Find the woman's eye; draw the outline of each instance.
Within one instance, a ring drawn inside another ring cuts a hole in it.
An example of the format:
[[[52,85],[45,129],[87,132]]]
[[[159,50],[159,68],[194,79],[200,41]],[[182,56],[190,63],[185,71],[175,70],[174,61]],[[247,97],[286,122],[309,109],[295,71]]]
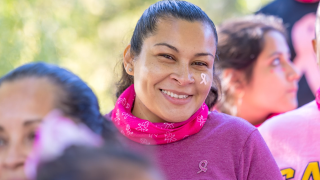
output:
[[[174,60],[175,59],[171,56],[166,54],[162,54],[161,56],[168,59]]]
[[[34,142],[37,136],[38,135],[34,132],[32,133],[30,133],[27,138],[28,138],[28,140],[33,142],[33,140]]]
[[[278,58],[274,59],[272,62],[272,66],[277,66],[281,64],[280,61],[280,59]]]
[[[202,62],[194,62],[195,65],[202,66],[207,66],[207,64]]]
[[[6,143],[7,142],[3,139],[0,139],[0,147],[3,147]]]

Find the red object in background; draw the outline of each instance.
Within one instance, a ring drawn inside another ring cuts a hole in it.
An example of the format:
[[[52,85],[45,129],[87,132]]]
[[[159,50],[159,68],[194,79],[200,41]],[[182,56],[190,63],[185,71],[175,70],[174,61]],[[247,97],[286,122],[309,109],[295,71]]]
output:
[[[316,102],[319,110],[320,110],[320,87],[316,94]]]
[[[319,2],[320,0],[297,0],[295,1],[306,3],[312,3]]]
[[[272,113],[274,114],[270,114],[267,118],[266,121],[271,118],[281,114],[283,113]],[[260,127],[262,124],[261,122],[261,124],[255,125],[256,128]]]

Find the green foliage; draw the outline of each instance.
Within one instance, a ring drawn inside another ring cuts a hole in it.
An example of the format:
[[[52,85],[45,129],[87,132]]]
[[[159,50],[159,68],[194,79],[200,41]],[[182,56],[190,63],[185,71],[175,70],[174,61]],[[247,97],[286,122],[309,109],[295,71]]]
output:
[[[145,9],[157,0],[56,0],[0,0],[0,76],[17,67],[25,63],[35,61],[43,61],[57,64],[70,70],[77,74],[87,82],[98,95],[103,112],[107,112],[113,108],[114,100],[114,84],[117,78],[115,66],[121,59],[122,51],[128,43],[136,22]],[[215,23],[219,23],[224,19],[254,12],[263,4],[270,0],[191,0],[189,1],[196,4],[206,11]]]

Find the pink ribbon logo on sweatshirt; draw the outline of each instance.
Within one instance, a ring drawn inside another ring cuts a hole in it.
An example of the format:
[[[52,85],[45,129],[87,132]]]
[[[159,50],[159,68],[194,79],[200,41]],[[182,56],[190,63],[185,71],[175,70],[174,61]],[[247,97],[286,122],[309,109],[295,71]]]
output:
[[[198,173],[205,172],[207,171],[207,167],[206,169],[208,163],[207,160],[202,160],[199,164],[200,171],[198,171]]]

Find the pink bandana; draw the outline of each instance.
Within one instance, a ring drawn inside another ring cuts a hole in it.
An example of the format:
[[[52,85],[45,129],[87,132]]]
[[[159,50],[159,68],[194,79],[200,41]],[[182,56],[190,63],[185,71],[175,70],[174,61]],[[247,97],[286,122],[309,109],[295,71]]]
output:
[[[320,89],[318,89],[318,91],[316,93],[316,101],[319,111],[320,109]]]
[[[201,130],[207,119],[208,113],[208,106],[204,103],[198,111],[194,114],[187,120],[183,122],[175,123],[152,123],[147,120],[140,119],[132,115],[131,111],[135,98],[134,85],[132,85],[126,89],[117,100],[115,107],[112,113],[112,120],[121,133],[128,138],[134,141],[139,143],[148,145],[165,144],[177,141],[199,132]]]

